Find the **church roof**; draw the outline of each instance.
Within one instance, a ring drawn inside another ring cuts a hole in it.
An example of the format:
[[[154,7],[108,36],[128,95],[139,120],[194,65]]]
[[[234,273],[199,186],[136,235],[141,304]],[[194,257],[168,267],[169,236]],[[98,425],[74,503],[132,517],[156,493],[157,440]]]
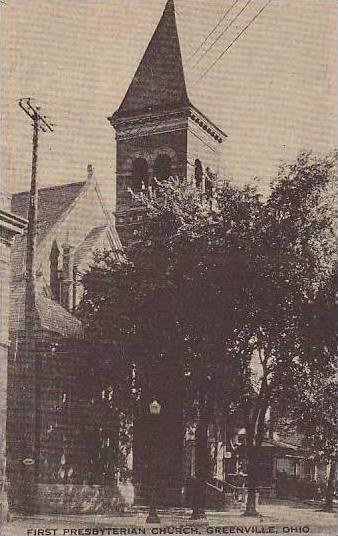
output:
[[[79,265],[84,258],[89,255],[93,256],[93,252],[97,246],[98,241],[103,234],[107,232],[107,227],[106,223],[101,225],[93,228],[89,232],[80,246],[76,250],[74,256],[74,264]]]
[[[39,189],[38,194],[38,241],[42,240],[64,212],[68,209],[78,196],[85,182],[76,182],[63,185],[50,187]],[[28,218],[29,196],[29,191],[12,194],[12,199],[11,208],[12,212],[24,218]]]
[[[83,338],[83,329],[80,320],[78,319],[59,304],[39,291],[36,296],[35,319],[35,328],[37,331],[42,330],[68,337]],[[14,283],[11,288],[10,317],[10,331],[14,340],[17,332],[24,332],[25,320],[25,281],[21,280]]]
[[[51,232],[54,226],[72,207],[85,190],[85,184],[89,185],[89,180],[85,182],[79,182],[44,188],[38,190],[38,240],[39,244]],[[42,287],[38,279],[38,289],[36,293],[36,306],[35,311],[36,319],[36,329],[40,329],[67,337],[82,337],[83,331],[81,322],[72,314],[50,297],[49,291]],[[12,245],[11,252],[12,277],[10,315],[10,331],[13,333],[24,330],[25,314],[25,260],[27,235],[16,236]],[[93,227],[86,237],[84,243],[79,245],[80,253],[84,255],[85,249],[90,247],[92,251],[100,237],[104,232],[111,235],[116,248],[120,245],[115,231],[110,224],[108,211],[102,206],[107,221],[100,226]],[[29,202],[29,192],[20,192],[12,196],[12,211],[23,217],[27,217]],[[95,181],[93,185],[100,202],[103,203],[98,186]],[[39,276],[43,277],[42,272]]]
[[[113,116],[113,120],[134,115],[135,113],[156,111],[172,109],[189,105],[184,73],[180,46],[176,22],[174,0],[168,0],[161,18],[126,94],[119,108]]]
[[[63,307],[58,303],[38,292],[36,299],[36,307],[39,318],[41,329],[67,337],[82,338],[84,333],[81,321]]]

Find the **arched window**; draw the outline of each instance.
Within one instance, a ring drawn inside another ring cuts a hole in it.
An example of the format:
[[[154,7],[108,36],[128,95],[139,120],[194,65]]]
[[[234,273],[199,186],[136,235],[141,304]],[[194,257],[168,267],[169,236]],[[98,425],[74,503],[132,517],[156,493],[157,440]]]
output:
[[[202,185],[203,175],[203,169],[201,161],[198,159],[196,159],[195,162],[195,181],[196,187],[200,187]]]
[[[209,167],[207,167],[206,170],[205,192],[208,197],[210,197],[212,194],[215,181],[215,174],[211,171]]]
[[[59,258],[60,252],[57,245],[56,241],[54,241],[51,249],[50,258],[50,285],[52,297],[54,299],[60,303],[61,301],[61,284],[60,271],[58,267],[59,263]]]
[[[171,159],[168,155],[164,154],[160,154],[156,159],[154,165],[154,177],[159,180],[167,180],[172,174],[172,166]]]
[[[133,161],[132,178],[132,182],[131,187],[134,192],[140,192],[142,188],[142,182],[147,189],[149,179],[148,162],[143,158],[137,158]]]

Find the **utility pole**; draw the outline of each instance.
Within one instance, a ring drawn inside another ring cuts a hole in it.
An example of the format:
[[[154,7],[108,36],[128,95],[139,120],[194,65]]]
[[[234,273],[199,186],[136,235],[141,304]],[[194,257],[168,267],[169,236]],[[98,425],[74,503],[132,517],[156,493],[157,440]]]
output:
[[[32,121],[33,131],[32,168],[28,215],[27,241],[26,254],[26,289],[25,312],[25,333],[33,333],[34,313],[36,288],[36,277],[35,262],[37,238],[38,212],[37,164],[38,156],[39,131],[53,131],[53,125],[47,120],[46,116],[41,116],[39,107],[32,105],[30,97],[19,101],[19,105]]]
[[[24,345],[25,351],[20,364],[21,398],[20,416],[23,422],[17,424],[22,427],[22,435],[23,439],[17,461],[18,465],[17,477],[19,478],[19,486],[18,490],[19,500],[23,509],[31,510],[35,483],[39,473],[40,435],[41,392],[39,379],[41,365],[35,342],[34,330],[36,307],[36,258],[38,223],[38,198],[37,173],[39,134],[41,132],[53,131],[53,124],[48,121],[47,117],[41,114],[38,106],[33,105],[30,98],[22,98],[19,102],[20,107],[32,121],[33,132],[32,145],[32,161],[31,182],[29,198],[25,275],[25,296]]]

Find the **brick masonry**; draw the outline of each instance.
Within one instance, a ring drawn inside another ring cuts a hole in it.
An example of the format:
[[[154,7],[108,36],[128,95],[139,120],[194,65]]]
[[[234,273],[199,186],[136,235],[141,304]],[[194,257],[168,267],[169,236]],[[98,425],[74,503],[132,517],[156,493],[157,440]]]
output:
[[[6,440],[7,418],[7,396],[8,358],[9,336],[9,315],[10,293],[10,277],[11,273],[10,260],[10,253],[14,236],[24,231],[26,221],[11,214],[8,210],[7,196],[1,194],[0,197],[0,296],[0,527],[7,514],[8,507],[7,498],[6,463]]]

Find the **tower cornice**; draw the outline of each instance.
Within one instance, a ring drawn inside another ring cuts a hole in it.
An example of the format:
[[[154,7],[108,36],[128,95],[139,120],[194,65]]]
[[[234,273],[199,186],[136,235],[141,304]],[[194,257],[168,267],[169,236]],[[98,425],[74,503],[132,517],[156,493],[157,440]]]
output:
[[[156,110],[145,110],[140,113],[122,117],[114,113],[108,120],[115,129],[116,133],[116,139],[129,139],[133,137],[145,136],[153,133],[168,132],[182,128],[187,128],[189,119],[206,132],[210,136],[219,143],[223,142],[227,135],[219,128],[204,114],[197,109],[194,105],[189,102],[186,106],[179,108],[172,109],[164,108]]]
[[[190,104],[189,109],[189,117],[193,122],[197,124],[213,138],[221,144],[228,136],[218,127],[205,115],[197,109],[194,105]]]

